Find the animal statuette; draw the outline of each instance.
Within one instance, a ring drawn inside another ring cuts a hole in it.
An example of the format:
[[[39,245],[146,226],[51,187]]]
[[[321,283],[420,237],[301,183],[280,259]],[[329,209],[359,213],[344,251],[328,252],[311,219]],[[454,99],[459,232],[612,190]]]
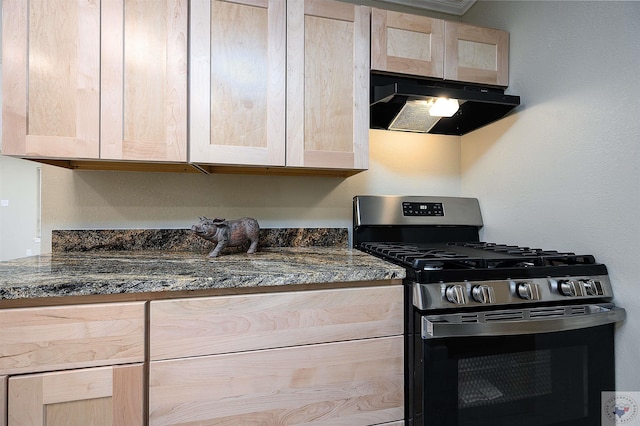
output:
[[[226,247],[235,247],[244,245],[250,243],[247,254],[252,254],[256,252],[258,243],[259,231],[259,224],[255,219],[246,217],[234,220],[227,220],[219,218],[211,219],[204,217],[200,217],[200,222],[192,226],[191,230],[198,236],[212,242],[217,243],[214,249],[209,253],[209,257],[217,257],[222,250]]]

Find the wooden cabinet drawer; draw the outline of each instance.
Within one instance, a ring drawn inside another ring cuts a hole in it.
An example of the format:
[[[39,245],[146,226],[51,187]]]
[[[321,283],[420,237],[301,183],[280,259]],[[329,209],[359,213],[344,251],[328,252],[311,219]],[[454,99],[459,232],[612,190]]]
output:
[[[403,336],[389,337],[211,356],[150,362],[149,425],[194,424],[222,424],[226,425],[265,424],[371,425],[401,420],[404,413],[403,378]]]
[[[386,336],[403,334],[403,287],[399,286],[369,287],[214,297],[150,302],[150,359],[154,360],[224,353]]]
[[[144,361],[145,302],[134,302],[35,308],[24,308],[0,310],[0,348],[0,375],[6,375],[83,367],[118,364]]]

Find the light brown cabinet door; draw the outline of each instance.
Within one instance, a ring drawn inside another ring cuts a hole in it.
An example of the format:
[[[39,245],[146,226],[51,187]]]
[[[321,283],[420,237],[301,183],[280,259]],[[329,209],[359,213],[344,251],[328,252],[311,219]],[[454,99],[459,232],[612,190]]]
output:
[[[371,29],[372,36],[371,43],[371,70],[382,71],[436,78],[444,78],[444,20],[392,11],[383,10],[372,8]]]
[[[285,0],[192,0],[190,7],[191,18],[190,31],[191,46],[190,57],[190,138],[189,159],[192,163],[268,166],[285,166],[285,114],[286,6]]]
[[[508,87],[509,78],[508,74],[509,38],[509,32],[500,30],[447,21],[445,25],[445,68],[444,79],[453,80]]]
[[[219,355],[150,362],[149,425],[207,424],[212,425],[270,424],[367,425],[400,420],[403,416],[403,336],[390,337]]]
[[[71,2],[64,0],[3,0],[3,57],[2,66],[3,124],[2,153],[7,155],[26,156],[45,158],[99,158],[100,88],[100,1]]]
[[[88,425],[101,426],[131,426],[144,424],[143,404],[144,396],[143,364],[134,364],[115,367],[104,367],[81,370],[74,370],[10,377],[8,388],[8,426],[84,426]]]
[[[288,0],[287,8],[287,166],[335,169],[351,169],[360,170],[368,168],[368,162],[370,35],[370,8],[331,0]]]
[[[101,97],[101,159],[122,160],[185,162],[187,158],[187,60],[188,0],[102,0],[102,43],[101,60],[102,74]]]

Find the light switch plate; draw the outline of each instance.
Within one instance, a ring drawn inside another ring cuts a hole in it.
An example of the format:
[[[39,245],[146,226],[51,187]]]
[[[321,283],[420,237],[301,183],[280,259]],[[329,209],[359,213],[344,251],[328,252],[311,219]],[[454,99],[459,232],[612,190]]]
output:
[[[9,206],[9,200],[0,200],[0,207],[5,207]]]

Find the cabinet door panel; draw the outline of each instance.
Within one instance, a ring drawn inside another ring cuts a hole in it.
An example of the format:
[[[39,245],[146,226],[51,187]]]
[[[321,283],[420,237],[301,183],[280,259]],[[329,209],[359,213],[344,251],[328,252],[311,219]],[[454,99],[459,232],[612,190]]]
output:
[[[437,78],[444,78],[444,20],[378,9],[372,9],[371,69],[375,70]]]
[[[199,0],[191,2],[191,78],[190,161],[194,163],[284,166],[285,120],[285,45],[286,29],[285,2],[280,0],[252,0],[242,1]]]
[[[99,1],[70,2],[62,0],[35,0],[27,2],[20,0],[5,0],[3,6],[3,154],[55,158],[98,158],[99,152],[100,5]]]
[[[205,424],[238,425],[243,424],[279,424],[360,425],[376,424],[403,419],[403,336],[391,337],[212,356],[152,362],[150,366],[150,390],[149,399],[150,425]]]
[[[505,31],[469,25],[456,22],[446,22],[445,29],[446,46],[445,51],[445,79],[501,86],[508,86],[508,71],[509,33]]]
[[[366,169],[368,165],[368,118],[370,14],[369,8],[328,0],[305,1],[301,0],[289,0],[287,9],[287,166],[347,169]]]
[[[170,0],[161,3],[156,0],[113,0],[102,3],[102,24],[105,29],[102,45],[102,89],[101,110],[102,118],[101,139],[101,159],[160,161],[186,161],[187,155],[187,38],[188,4],[186,0]]]
[[[143,425],[143,364],[116,367],[105,367],[82,370],[75,370],[10,377],[8,388],[8,413],[9,425],[83,426],[88,424],[100,426],[121,425]]]

